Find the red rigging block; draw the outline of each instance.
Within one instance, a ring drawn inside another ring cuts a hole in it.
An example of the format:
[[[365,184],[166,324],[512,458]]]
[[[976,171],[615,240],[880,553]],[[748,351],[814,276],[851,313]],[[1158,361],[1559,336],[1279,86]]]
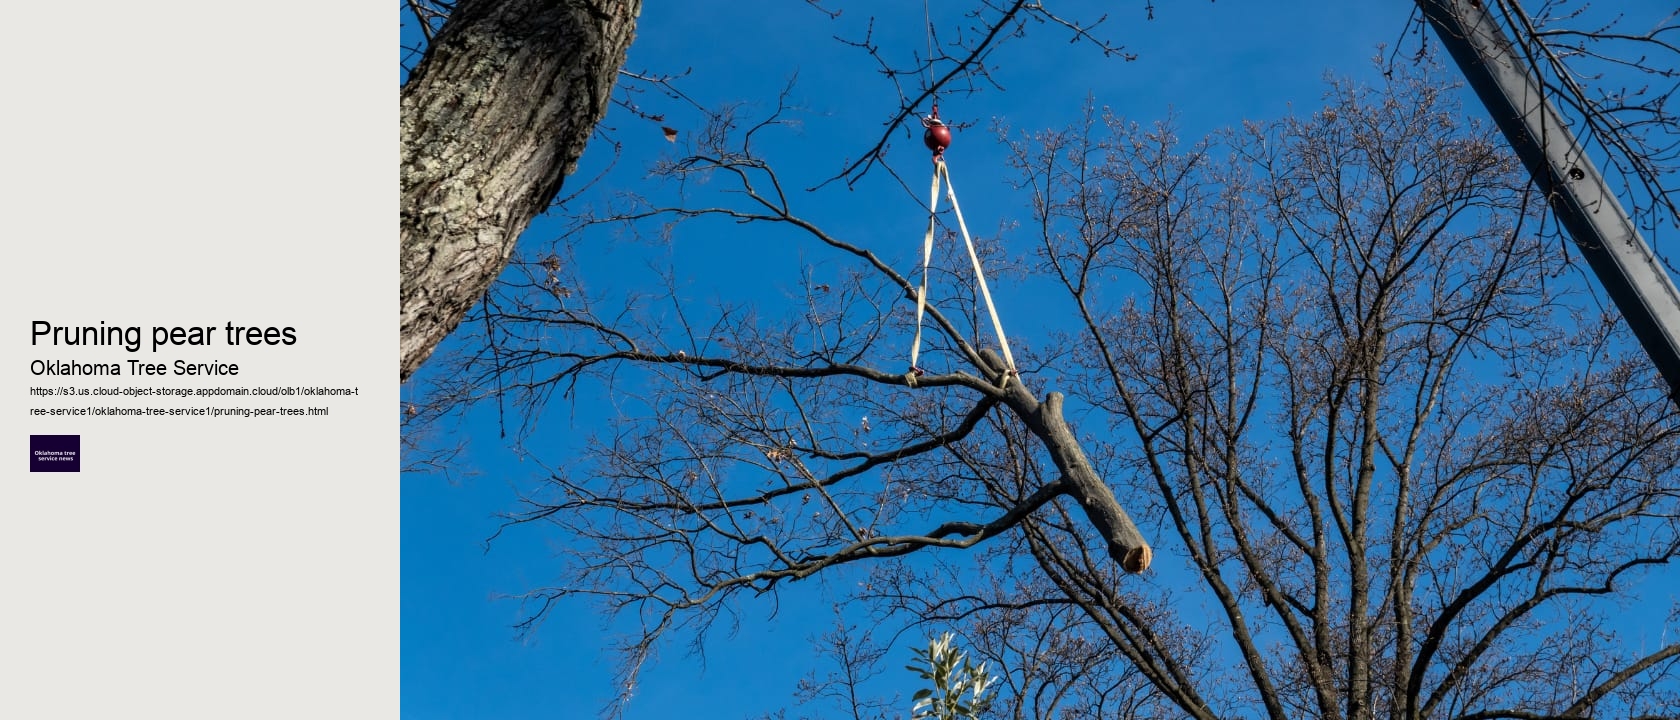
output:
[[[949,126],[937,120],[932,120],[924,133],[924,142],[927,147],[936,154],[940,154],[949,147],[952,141],[952,134]]]

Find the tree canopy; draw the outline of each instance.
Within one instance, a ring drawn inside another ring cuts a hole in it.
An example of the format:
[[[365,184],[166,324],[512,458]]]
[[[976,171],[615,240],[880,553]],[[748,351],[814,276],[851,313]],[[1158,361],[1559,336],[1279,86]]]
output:
[[[808,210],[815,194],[841,192],[862,173],[905,175],[904,203],[919,203],[916,177],[881,154],[931,95],[905,92],[880,141],[808,193],[760,149],[798,119],[785,93],[771,105],[704,109],[708,122],[638,183],[595,203],[564,207],[566,232],[523,244],[463,326],[468,331],[409,394],[405,427],[417,453],[432,449],[425,432],[456,413],[493,402],[516,440],[529,441],[547,415],[582,397],[605,404],[609,417],[582,447],[547,453],[542,481],[508,517],[510,533],[551,527],[566,546],[553,585],[526,594],[530,628],[561,607],[592,607],[633,623],[623,654],[627,684],[660,642],[703,637],[714,621],[806,578],[841,578],[848,606],[878,627],[953,628],[999,675],[989,709],[1007,717],[1656,717],[1680,707],[1680,642],[1630,643],[1614,617],[1638,582],[1671,577],[1680,545],[1680,415],[1616,316],[1597,307],[1522,168],[1429,59],[1385,55],[1382,84],[1330,81],[1321,105],[1186,142],[1171,122],[1144,124],[1095,103],[1061,129],[994,128],[1022,204],[981,257],[1036,298],[1012,374],[997,355],[976,281],[965,265],[935,267],[922,377],[905,372],[919,279],[905,261]],[[786,277],[731,277],[714,296],[696,297],[668,247],[721,234],[796,250],[798,270]],[[1093,28],[1025,2],[983,6],[970,33],[908,75],[985,82],[976,65],[998,37],[1035,19],[1088,37]],[[864,631],[843,628],[827,638],[840,671],[813,687],[850,689],[882,655]],[[654,249],[601,278],[595,259],[624,244]],[[939,215],[941,256],[961,253],[950,214]],[[637,77],[685,103],[675,79]],[[1155,565],[1128,560],[1141,541],[1155,549]],[[626,109],[655,116],[658,109],[625,95]],[[871,718],[876,706],[853,702],[841,710]],[[885,59],[889,82],[911,83]]]

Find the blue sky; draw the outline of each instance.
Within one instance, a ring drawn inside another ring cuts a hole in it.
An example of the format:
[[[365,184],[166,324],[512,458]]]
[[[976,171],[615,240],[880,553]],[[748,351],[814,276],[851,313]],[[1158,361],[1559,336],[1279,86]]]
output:
[[[1059,3],[1071,17],[1111,13],[1101,33],[1138,57],[1132,62],[1104,58],[1087,44],[1070,44],[1062,29],[1038,25],[991,56],[1002,89],[944,101],[941,114],[976,127],[959,135],[948,157],[971,226],[984,235],[1012,213],[1023,214],[1026,198],[1008,188],[1001,148],[987,128],[995,119],[1023,131],[1074,123],[1087,98],[1143,123],[1174,116],[1182,138],[1192,139],[1247,118],[1263,120],[1317,108],[1327,73],[1369,79],[1378,45],[1399,42],[1413,5],[1403,2],[1281,3],[1159,3],[1150,22],[1141,3]],[[608,645],[615,631],[583,602],[564,606],[524,640],[513,629],[521,608],[506,596],[556,581],[551,569],[564,541],[543,529],[518,529],[485,546],[498,525],[495,514],[513,509],[519,489],[541,475],[541,462],[563,463],[567,445],[585,437],[596,414],[587,397],[554,411],[528,446],[538,451],[527,459],[505,447],[491,412],[479,412],[449,431],[467,445],[463,463],[470,475],[407,475],[402,492],[402,707],[408,718],[594,718],[613,693]],[[803,188],[828,177],[871,144],[897,100],[869,57],[830,38],[860,35],[865,17],[876,17],[874,40],[900,60],[924,48],[921,2],[830,3],[845,10],[835,21],[799,2],[646,4],[626,68],[635,72],[682,73],[681,89],[707,107],[738,101],[760,109],[797,73],[792,99],[806,110],[803,129],[769,141],[763,151]],[[817,663],[806,640],[828,628],[835,618],[820,582],[785,592],[780,606],[741,604],[738,633],[709,637],[705,662],[671,645],[645,673],[626,718],[749,718],[792,705],[794,683]],[[865,239],[898,260],[915,253],[924,216],[909,197],[878,173],[857,188],[797,197],[810,217],[839,234]],[[648,164],[681,148],[664,142],[657,125],[612,108],[604,124],[626,149],[613,178],[634,178]],[[687,236],[678,248],[697,288],[727,280],[739,247],[758,239],[735,234]],[[645,98],[644,108],[664,114],[685,143],[699,115],[675,103]],[[752,246],[763,273],[798,260],[795,251]],[[605,161],[598,141],[565,191],[572,191]],[[934,22],[948,28],[959,22],[958,3],[935,3]],[[550,237],[559,231],[556,221],[538,220],[527,237]],[[614,257],[595,258],[601,282],[610,283]],[[924,153],[915,138],[899,138],[896,153]],[[1024,301],[1005,287],[998,298],[1006,309]],[[919,192],[925,192],[925,177],[905,178]]]

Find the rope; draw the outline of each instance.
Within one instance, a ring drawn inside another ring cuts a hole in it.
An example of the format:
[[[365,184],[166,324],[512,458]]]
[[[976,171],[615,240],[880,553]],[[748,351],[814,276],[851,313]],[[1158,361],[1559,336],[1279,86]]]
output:
[[[924,0],[924,31],[927,44],[927,54],[924,65],[924,79],[925,87],[933,90],[933,77],[932,73],[933,57],[933,30],[929,0]]]
[[[935,229],[940,182],[943,177],[946,194],[955,215],[983,298],[1002,351],[1009,375],[1017,374],[1015,363],[998,314],[987,284],[976,249],[961,212],[947,166],[942,157],[936,157],[935,168],[930,195],[930,217],[923,244],[923,271],[922,282],[917,295],[917,325],[910,356],[911,377],[919,376],[923,372],[917,364],[921,342],[923,321],[926,304],[928,279]]]

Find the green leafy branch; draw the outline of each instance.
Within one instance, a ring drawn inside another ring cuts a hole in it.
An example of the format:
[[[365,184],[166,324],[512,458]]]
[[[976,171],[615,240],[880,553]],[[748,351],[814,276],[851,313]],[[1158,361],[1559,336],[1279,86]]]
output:
[[[911,671],[932,682],[932,687],[919,690],[913,695],[912,720],[977,720],[987,709],[992,699],[984,693],[995,679],[988,674],[984,662],[977,665],[970,662],[965,653],[952,646],[953,634],[947,633],[931,641],[926,649],[912,648],[919,664],[905,666]]]

